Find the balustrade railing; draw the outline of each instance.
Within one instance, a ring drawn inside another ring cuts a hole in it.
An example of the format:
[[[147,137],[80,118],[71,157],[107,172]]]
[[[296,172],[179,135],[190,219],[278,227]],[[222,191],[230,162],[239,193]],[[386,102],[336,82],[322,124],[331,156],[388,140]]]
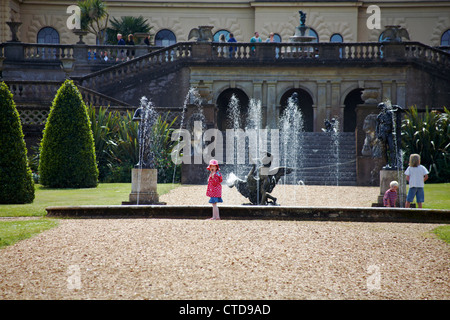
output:
[[[307,59],[327,61],[328,60],[356,60],[375,61],[387,58],[385,49],[392,44],[385,43],[273,43],[209,43],[181,42],[168,47],[155,47],[142,45],[130,46],[104,45],[65,45],[43,44],[15,43],[14,46],[23,46],[23,57],[17,57],[17,47],[12,55],[8,55],[9,42],[0,44],[0,57],[6,57],[6,61],[14,60],[27,61],[57,61],[62,58],[76,58],[76,65],[84,63],[118,64],[134,57],[131,64],[120,68],[124,70],[132,70],[134,65],[146,68],[176,61],[186,58],[214,60],[228,59],[237,60],[253,60],[257,61],[264,60],[285,61]],[[403,42],[395,45],[404,47],[404,55],[394,57],[398,59],[407,59],[422,60],[433,63],[442,64],[448,68],[449,53],[415,42]],[[199,50],[193,53],[192,45],[211,46],[210,50]]]
[[[417,42],[411,42],[409,43],[405,43],[405,57],[409,59],[422,60],[431,63],[440,65],[446,68],[450,68],[450,53],[430,47],[429,47]]]
[[[42,44],[34,44],[24,43],[23,48],[24,52],[23,53],[25,60],[58,60],[61,58],[73,58],[73,54],[74,46],[70,45],[64,45]]]
[[[80,84],[86,87],[94,87],[107,85],[121,78],[142,72],[147,72],[153,68],[175,62],[192,56],[192,52],[191,43],[179,43],[150,53],[123,63],[95,72],[83,77],[76,78]]]
[[[55,96],[62,83],[59,81],[6,81],[7,84],[13,96],[14,101],[16,102],[18,111],[23,125],[44,125],[49,113],[50,107]],[[120,111],[123,114],[136,108],[120,101],[79,85],[78,87],[84,102],[88,105],[110,107],[114,110]]]

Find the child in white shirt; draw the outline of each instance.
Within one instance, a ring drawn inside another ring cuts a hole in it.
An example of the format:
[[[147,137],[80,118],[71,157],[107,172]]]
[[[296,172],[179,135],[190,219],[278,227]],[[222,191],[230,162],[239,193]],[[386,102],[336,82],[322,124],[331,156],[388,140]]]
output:
[[[410,204],[414,199],[415,196],[419,208],[422,208],[422,204],[424,201],[424,183],[428,178],[429,172],[424,166],[420,164],[420,154],[411,154],[410,156],[409,165],[405,172],[406,179],[409,183],[409,189],[405,205],[406,208],[410,208]]]

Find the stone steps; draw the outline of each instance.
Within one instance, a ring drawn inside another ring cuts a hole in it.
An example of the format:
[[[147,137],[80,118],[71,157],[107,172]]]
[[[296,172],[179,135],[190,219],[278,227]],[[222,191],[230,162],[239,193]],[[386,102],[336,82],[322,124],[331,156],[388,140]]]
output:
[[[296,167],[297,171],[288,175],[282,179],[282,183],[294,184],[303,183],[309,185],[339,185],[352,186],[356,185],[356,151],[355,134],[347,132],[341,133],[335,138],[330,133],[318,132],[306,132],[299,134],[299,141],[302,141],[301,153],[297,157],[296,165],[289,161],[287,166]],[[250,165],[246,164],[241,166],[237,175],[243,179],[250,169]],[[237,169],[232,165],[224,165],[222,169],[225,173],[233,172]],[[279,166],[285,166],[284,156],[282,148],[280,145],[280,153]],[[292,152],[288,150],[288,154],[292,156]]]

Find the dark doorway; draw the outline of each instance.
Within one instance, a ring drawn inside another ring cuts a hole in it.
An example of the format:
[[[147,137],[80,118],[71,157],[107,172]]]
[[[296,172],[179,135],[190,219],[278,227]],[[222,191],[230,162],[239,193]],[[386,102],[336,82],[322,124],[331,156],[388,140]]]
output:
[[[313,124],[314,115],[313,112],[313,100],[307,91],[300,89],[289,89],[282,97],[280,103],[281,106],[280,111],[280,116],[281,116],[288,103],[288,100],[292,95],[295,91],[298,94],[299,106],[303,116],[304,126],[304,130],[307,132],[312,132],[314,127]]]
[[[364,102],[361,97],[362,89],[355,89],[348,94],[344,101],[345,109],[344,107],[343,124],[343,132],[354,132],[356,128],[356,106],[359,104],[363,104]]]
[[[229,120],[229,106],[230,100],[233,94],[235,95],[239,103],[240,109],[240,113],[243,121],[240,122],[245,123],[245,119],[247,118],[247,114],[249,101],[248,97],[242,90],[234,88],[224,90],[218,97],[217,100],[218,113],[217,120],[217,126],[219,130],[224,131],[227,129],[233,129],[233,124]]]

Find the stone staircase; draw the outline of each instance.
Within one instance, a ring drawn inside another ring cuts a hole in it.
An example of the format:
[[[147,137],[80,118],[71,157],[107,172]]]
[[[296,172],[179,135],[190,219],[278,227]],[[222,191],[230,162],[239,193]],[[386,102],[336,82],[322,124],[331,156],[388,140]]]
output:
[[[284,184],[324,185],[337,186],[356,186],[356,150],[355,133],[351,132],[347,132],[336,134],[321,132],[305,132],[298,134],[302,143],[301,151],[298,151],[296,157],[296,165],[292,160],[288,160],[288,167],[296,167],[297,170],[282,178],[279,183]],[[226,178],[231,171],[243,180],[252,167],[246,158],[246,164],[237,166],[225,163],[221,166],[221,170]],[[204,182],[207,178],[196,180],[199,170],[184,182],[196,184]],[[279,166],[286,166],[285,162],[282,147],[280,146]],[[292,151],[289,151],[292,159]]]
[[[302,167],[297,174],[297,183],[300,179],[307,185],[328,185],[351,186],[356,185],[356,152],[355,133],[351,132],[346,132],[340,133],[333,137],[333,133],[315,132],[305,132],[303,140],[303,155]]]

